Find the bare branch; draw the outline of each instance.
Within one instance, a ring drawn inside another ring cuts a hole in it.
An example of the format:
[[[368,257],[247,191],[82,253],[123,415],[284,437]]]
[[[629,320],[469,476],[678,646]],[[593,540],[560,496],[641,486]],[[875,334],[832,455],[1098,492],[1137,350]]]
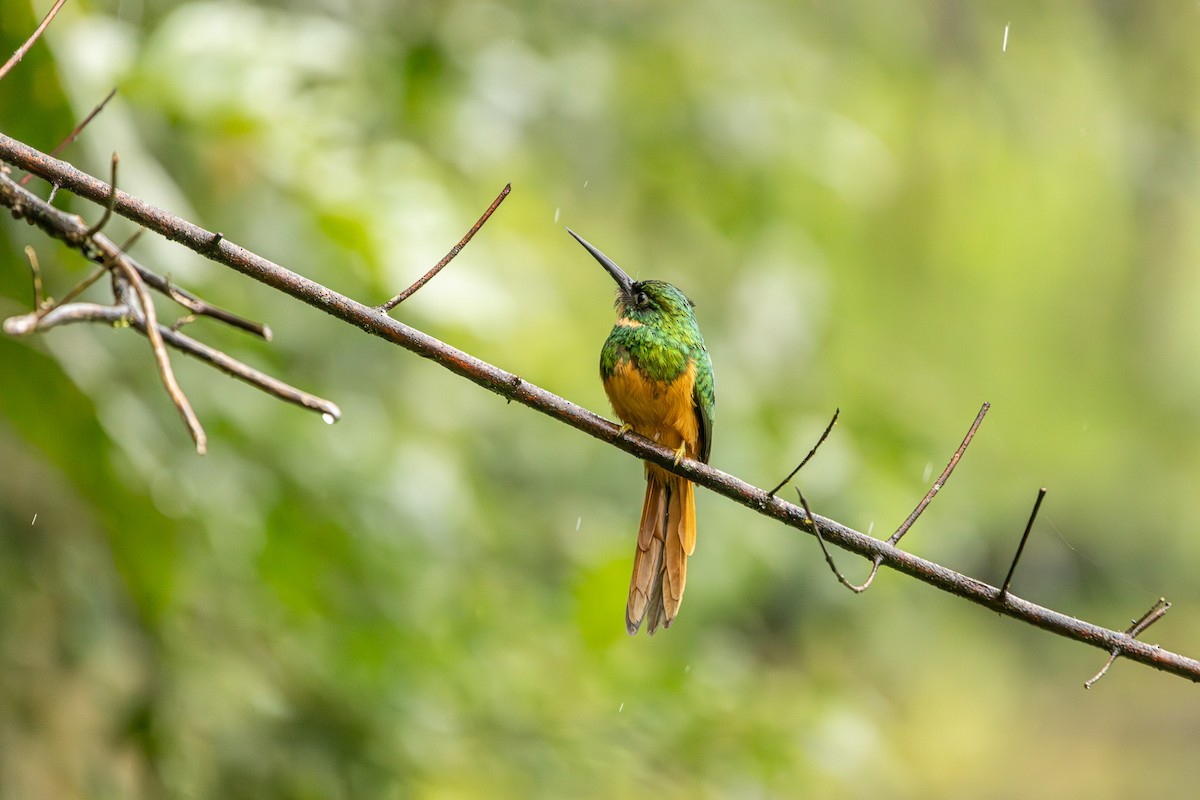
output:
[[[114,305],[117,320],[128,320],[150,339],[160,371],[169,394],[187,423],[199,450],[203,452],[205,441],[202,428],[184,397],[182,406],[178,399],[182,396],[166,358],[166,372],[162,368],[165,356],[164,340],[182,351],[284,400],[319,412],[329,421],[336,421],[342,414],[335,404],[301,391],[252,369],[221,352],[158,324],[142,275],[152,273],[136,265],[102,234],[86,235],[88,230],[80,218],[58,210],[13,182],[5,166],[0,172],[0,204],[8,206],[16,217],[23,218],[76,248],[88,258],[105,266],[136,292],[140,308],[125,304]],[[4,330],[11,335],[22,335],[59,324],[100,319],[92,304],[74,304],[68,307],[63,306],[104,273],[102,268],[72,290],[63,301],[5,321]],[[203,308],[227,314],[232,319],[242,319],[195,299]],[[164,280],[154,275],[154,280],[168,288],[173,288]],[[255,324],[243,320],[243,326]]]
[[[838,547],[872,560],[972,603],[1068,638],[1194,681],[1200,682],[1200,661],[1141,642],[1129,634],[1099,626],[1008,594],[1003,605],[996,605],[998,588],[917,556],[819,515],[810,516],[801,508],[704,463],[686,458],[675,464],[675,452],[634,433],[618,437],[619,426],[515,375],[474,357],[367,306],[293,272],[177,216],[118,191],[114,211],[196,251],[382,339],[393,342],[502,397],[527,406],[643,460],[651,462],[761,514],[808,533],[817,528],[826,541]],[[0,134],[0,158],[94,201],[103,203],[108,193],[105,183]],[[0,179],[0,203],[13,208],[14,201]]]
[[[421,288],[444,268],[450,261],[454,259],[487,221],[511,191],[511,183],[508,183],[501,191],[494,201],[473,226],[455,246],[429,271],[401,293],[379,307],[379,311],[386,314]]]
[[[30,37],[20,46],[0,69],[0,81],[4,78],[7,74],[24,56],[45,30],[67,0],[57,0]]]

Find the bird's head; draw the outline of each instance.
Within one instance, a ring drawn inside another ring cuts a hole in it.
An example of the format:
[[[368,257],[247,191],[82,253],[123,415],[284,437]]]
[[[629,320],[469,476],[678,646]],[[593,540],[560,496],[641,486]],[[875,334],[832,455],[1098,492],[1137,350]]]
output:
[[[614,262],[602,252],[573,231],[567,227],[568,232],[601,264],[617,283],[618,289],[615,305],[618,319],[631,324],[646,324],[665,323],[683,318],[692,318],[694,304],[684,293],[671,284],[658,280],[635,281]]]

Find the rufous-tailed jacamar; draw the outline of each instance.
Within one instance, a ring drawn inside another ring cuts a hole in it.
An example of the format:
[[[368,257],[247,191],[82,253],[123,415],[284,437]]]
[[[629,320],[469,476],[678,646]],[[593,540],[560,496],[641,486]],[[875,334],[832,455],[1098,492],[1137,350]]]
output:
[[[616,322],[601,351],[600,372],[605,392],[624,427],[676,451],[675,464],[685,456],[707,462],[710,454],[715,398],[713,369],[688,296],[673,285],[659,280],[634,281],[615,263],[587,241],[568,229],[617,282]],[[695,551],[696,520],[693,483],[656,465],[645,462],[646,492],[642,511],[626,613],[627,630],[632,636],[647,618],[648,633],[671,626],[679,610],[685,588],[687,557]]]

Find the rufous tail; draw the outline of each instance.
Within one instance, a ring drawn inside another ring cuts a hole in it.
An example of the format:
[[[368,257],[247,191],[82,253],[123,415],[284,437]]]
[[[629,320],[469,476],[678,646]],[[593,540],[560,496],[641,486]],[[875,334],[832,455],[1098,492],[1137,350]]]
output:
[[[627,631],[633,636],[647,620],[647,632],[652,636],[659,627],[670,628],[682,603],[686,580],[687,558],[695,551],[696,527],[693,483],[653,465],[647,465],[647,485],[635,555],[626,614]]]

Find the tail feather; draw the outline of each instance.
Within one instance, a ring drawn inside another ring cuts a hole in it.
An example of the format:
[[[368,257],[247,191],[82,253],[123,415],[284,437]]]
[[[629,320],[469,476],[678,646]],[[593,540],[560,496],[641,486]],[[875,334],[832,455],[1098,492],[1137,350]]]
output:
[[[645,619],[651,636],[660,626],[669,628],[678,613],[685,589],[687,558],[695,549],[695,517],[693,484],[680,477],[656,470],[648,470],[647,487],[635,556],[626,615],[627,630],[631,635],[636,633]]]

